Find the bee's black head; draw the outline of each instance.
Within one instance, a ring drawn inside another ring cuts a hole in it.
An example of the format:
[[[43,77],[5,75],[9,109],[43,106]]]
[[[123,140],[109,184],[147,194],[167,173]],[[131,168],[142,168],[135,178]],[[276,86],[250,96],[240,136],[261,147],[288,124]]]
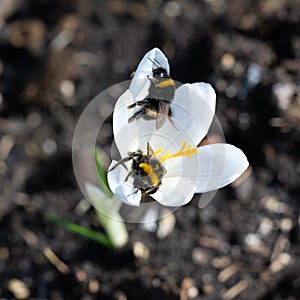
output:
[[[138,157],[143,155],[143,152],[140,150],[138,150],[132,153],[131,154],[132,157]]]
[[[168,78],[169,76],[166,69],[162,68],[163,67],[159,67],[154,69],[153,68],[152,74],[153,72],[153,77],[160,78]]]

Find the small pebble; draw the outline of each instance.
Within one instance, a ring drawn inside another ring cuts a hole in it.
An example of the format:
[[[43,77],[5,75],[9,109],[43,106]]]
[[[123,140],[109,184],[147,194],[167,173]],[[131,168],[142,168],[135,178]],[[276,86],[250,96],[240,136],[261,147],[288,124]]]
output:
[[[195,264],[200,265],[208,264],[209,260],[209,256],[208,255],[205,251],[200,248],[194,248],[192,252],[192,260]]]
[[[258,254],[264,257],[268,257],[270,254],[271,250],[261,239],[260,235],[255,233],[250,233],[246,235],[244,239],[246,248],[246,250],[256,254]]]
[[[116,291],[114,294],[114,298],[112,299],[121,300],[127,300],[127,296],[121,291]]]
[[[284,203],[279,201],[279,198],[275,196],[266,196],[261,199],[261,201],[262,205],[269,211],[273,213],[283,213],[285,209],[286,208]]]
[[[238,91],[237,87],[233,84],[232,84],[228,86],[225,91],[226,96],[231,99],[235,97]]]
[[[245,72],[245,68],[241,62],[236,62],[234,66],[234,67],[233,71],[235,76],[239,78],[239,77],[243,76],[244,72]]]
[[[277,273],[284,269],[287,266],[292,262],[292,257],[287,253],[281,253],[276,260],[273,261],[269,268],[269,270],[273,273]]]
[[[58,52],[62,51],[72,40],[74,36],[73,32],[69,30],[63,30],[57,34],[52,40],[50,44],[50,47],[53,51]]]
[[[164,11],[166,15],[173,18],[179,16],[181,12],[181,8],[178,2],[172,1],[168,1],[164,6]]]
[[[37,128],[41,123],[41,118],[40,114],[39,114],[35,112],[31,113],[27,116],[27,123],[29,127],[33,128]]]
[[[79,282],[86,282],[87,280],[87,273],[83,270],[78,270],[76,273],[76,277]]]
[[[266,235],[272,232],[274,226],[272,220],[268,218],[264,217],[261,222],[259,227],[258,232],[263,235]]]
[[[206,284],[210,284],[213,278],[211,274],[204,274],[201,279],[202,279],[203,283]]]
[[[273,94],[277,100],[278,104],[279,107],[283,110],[289,109],[288,108],[290,104],[291,98],[295,92],[295,86],[291,83],[277,83],[273,85],[272,90]]]
[[[47,139],[43,142],[42,147],[43,151],[48,155],[53,155],[57,150],[57,145],[55,141],[51,139]]]
[[[189,277],[184,277],[186,278],[183,278],[181,285],[181,286],[183,289],[187,289],[193,286],[194,286],[194,279]]]
[[[258,234],[250,233],[248,234],[247,234],[244,240],[247,245],[257,247],[260,243],[260,236]]]
[[[253,88],[260,82],[262,75],[262,68],[259,64],[253,63],[251,63],[248,68],[246,76],[247,76],[248,86],[249,90]]]
[[[15,143],[14,137],[12,135],[8,134],[5,134],[0,141],[0,159],[5,160],[9,154]]]
[[[150,251],[148,247],[146,245],[139,241],[136,241],[133,246],[133,252],[135,257],[141,259],[147,260],[148,259],[150,255]]]
[[[94,294],[98,292],[100,288],[99,283],[96,279],[91,279],[93,280],[90,280],[88,287],[90,292]]]
[[[13,293],[15,298],[18,299],[25,299],[29,297],[30,293],[28,286],[22,281],[18,279],[14,278],[12,279],[10,279],[8,283],[8,289]]]
[[[212,285],[210,284],[204,284],[202,288],[204,293],[208,295],[212,294],[214,291],[214,289]]]
[[[226,9],[226,5],[225,1],[215,0],[205,0],[206,4],[209,5],[209,6],[213,12],[214,13],[219,15],[224,13]]]
[[[222,269],[229,265],[231,263],[231,259],[227,256],[220,256],[222,257],[218,257],[214,258],[211,262],[211,264],[214,268],[221,269]]]
[[[239,245],[234,245],[233,247],[232,245],[231,251],[231,255],[234,256],[240,256],[241,254],[241,249]]]
[[[241,280],[235,285],[226,291],[223,295],[224,299],[233,299],[235,298],[245,290],[248,286],[248,284],[246,280]]]
[[[216,83],[216,87],[219,92],[224,92],[226,90],[227,86],[228,85],[226,81],[222,79],[219,79]]]
[[[224,70],[227,70],[225,71],[232,69],[235,63],[235,57],[233,55],[229,53],[226,53],[222,55],[221,60],[221,64]]]
[[[150,232],[155,232],[157,229],[157,220],[159,217],[159,212],[157,208],[156,207],[152,207],[148,209],[145,214],[140,221],[141,227],[146,230]]]
[[[158,278],[154,278],[152,281],[152,286],[156,288],[160,287],[161,285],[161,280]]]
[[[220,272],[217,277],[219,282],[225,282],[237,273],[239,269],[238,268],[235,264],[231,264]]]
[[[63,80],[60,85],[60,91],[64,97],[70,97],[74,96],[75,90],[75,86],[73,82],[74,81],[68,80]]]
[[[176,219],[173,213],[170,213],[170,214],[160,220],[157,232],[157,236],[159,239],[163,239],[170,235],[174,230],[176,222]]]
[[[281,218],[280,224],[280,228],[282,231],[283,232],[290,232],[293,226],[293,223],[291,219],[287,218],[283,218],[282,220]]]
[[[199,294],[199,291],[196,286],[192,286],[187,289],[187,294],[190,299],[196,298]]]

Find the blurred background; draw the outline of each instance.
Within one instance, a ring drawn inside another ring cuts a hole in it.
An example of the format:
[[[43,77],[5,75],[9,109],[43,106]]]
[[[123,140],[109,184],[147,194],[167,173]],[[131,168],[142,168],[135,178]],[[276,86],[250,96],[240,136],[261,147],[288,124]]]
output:
[[[300,4],[298,0],[248,0],[242,1],[222,0],[134,1],[58,0],[0,0],[0,297],[22,299],[158,299],[300,299],[300,233],[299,229],[300,173],[300,109],[299,86],[300,54]],[[245,152],[252,166],[240,180],[218,192],[212,202],[201,210],[196,200],[177,210],[164,224],[160,222],[152,232],[138,224],[128,224],[130,240],[127,246],[120,250],[109,250],[100,245],[67,231],[44,217],[44,213],[52,213],[87,227],[102,230],[94,211],[86,206],[73,174],[71,155],[72,136],[78,119],[85,106],[99,93],[116,83],[127,80],[144,54],[155,46],[161,48],[169,59],[172,77],[177,81],[185,83],[202,81],[211,83],[217,92],[217,115],[223,127],[226,141],[239,147]]]

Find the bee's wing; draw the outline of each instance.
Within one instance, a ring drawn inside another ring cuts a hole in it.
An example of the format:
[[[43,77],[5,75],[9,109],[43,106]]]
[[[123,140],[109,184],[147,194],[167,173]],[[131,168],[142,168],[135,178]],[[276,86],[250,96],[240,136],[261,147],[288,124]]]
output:
[[[163,101],[159,101],[159,105],[158,112],[156,120],[156,128],[158,129],[162,127],[166,121],[169,114],[169,103],[167,103]]]

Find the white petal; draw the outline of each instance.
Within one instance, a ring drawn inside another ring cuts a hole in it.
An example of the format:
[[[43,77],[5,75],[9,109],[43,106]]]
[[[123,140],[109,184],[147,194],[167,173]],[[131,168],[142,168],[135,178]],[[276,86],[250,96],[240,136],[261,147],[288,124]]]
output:
[[[109,172],[108,171],[107,177],[110,189],[117,197],[125,203],[129,205],[135,206],[139,206],[140,205],[141,197],[141,192],[125,181],[126,175],[127,177],[128,172],[126,169],[121,166],[120,166],[115,169]],[[109,169],[113,167],[117,162],[113,160],[109,168]]]
[[[174,100],[171,104],[171,111],[173,116],[172,118],[180,128],[181,130],[185,130],[193,137],[194,145],[198,145],[200,141],[204,138],[207,133],[213,119],[215,113],[216,99],[216,95],[214,90],[209,83],[195,83],[191,84],[185,84],[181,86],[176,90]]]
[[[161,204],[165,206],[171,206],[175,207],[184,205],[190,202],[195,192],[197,186],[191,179],[184,177],[165,177],[162,179],[162,183],[157,192],[152,195],[151,196],[157,201]]]
[[[160,49],[156,48],[155,48],[150,51],[146,53],[142,60],[140,62],[137,68],[129,89],[132,93],[135,99],[136,99],[141,96],[141,92],[149,82],[148,76],[152,78],[152,70],[158,67],[157,66],[157,65],[162,67],[167,70],[168,75],[170,71],[169,68],[168,60],[164,54]],[[144,97],[146,96],[145,94]]]
[[[127,106],[132,103],[133,99],[133,98],[129,90],[128,90],[120,96],[115,106],[113,116],[113,131],[115,139],[116,144],[120,153],[122,157],[126,155],[128,150],[129,137],[128,124],[128,117]],[[131,133],[134,134],[134,132]]]
[[[134,102],[131,92],[128,90],[120,96],[116,104],[113,115],[113,128],[114,138],[118,149],[121,155],[121,157],[125,157],[129,151],[135,151],[139,149],[139,139],[140,135],[147,136],[149,141],[150,137],[155,129],[155,122],[148,121],[144,120],[135,120],[128,124],[128,120],[134,113],[134,109],[128,109],[127,107]],[[145,146],[141,145],[146,149],[146,142]]]
[[[197,177],[198,183],[196,191],[198,193],[208,192],[214,190],[218,189],[225,186],[229,184],[235,180],[246,170],[249,165],[248,161],[244,153],[238,148],[232,145],[228,144],[212,144],[205,146],[199,147],[199,151],[198,158],[199,164],[197,174],[194,173],[194,168],[191,174],[192,178]],[[186,160],[185,164],[193,163]]]

